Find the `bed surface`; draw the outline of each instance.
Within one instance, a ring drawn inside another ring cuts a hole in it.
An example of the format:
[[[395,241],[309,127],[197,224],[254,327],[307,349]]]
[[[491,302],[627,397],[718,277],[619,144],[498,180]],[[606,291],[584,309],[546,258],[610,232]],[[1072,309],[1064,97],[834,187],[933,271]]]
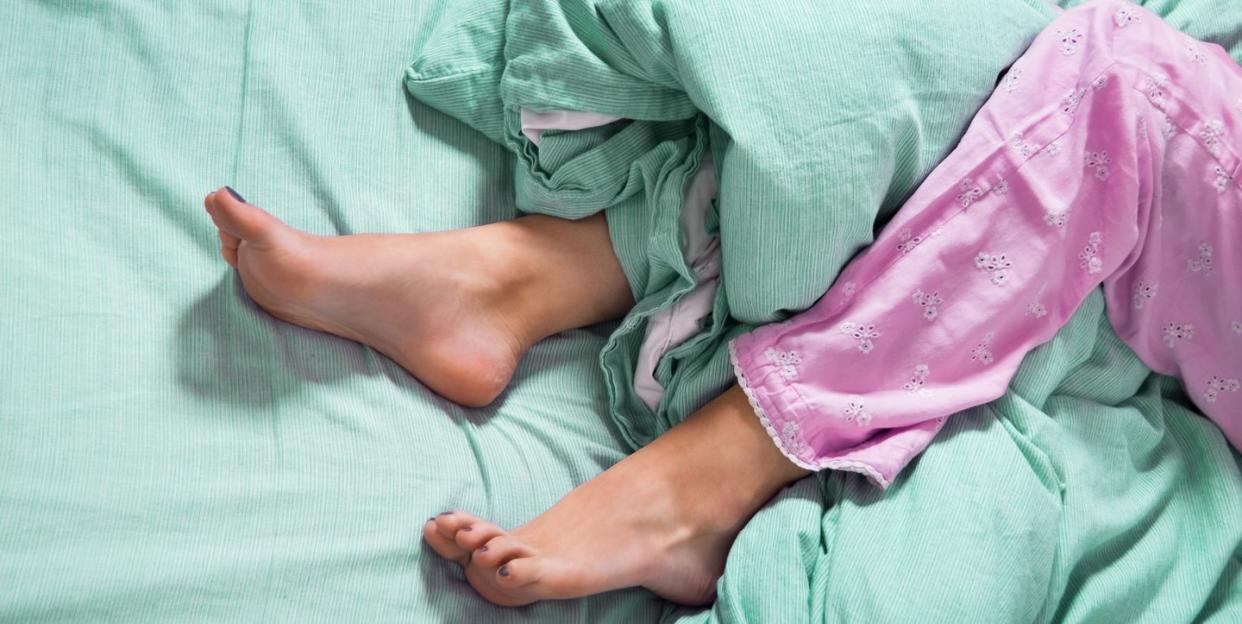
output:
[[[594,364],[604,333],[576,331],[542,342],[522,364],[512,390],[489,409],[466,411],[436,397],[389,360],[356,344],[280,323],[253,306],[218,256],[214,230],[201,205],[204,194],[225,183],[301,228],[320,233],[441,230],[513,217],[509,158],[504,150],[455,121],[407,99],[400,78],[432,2],[15,3],[0,12],[0,131],[5,224],[0,241],[0,619],[6,621],[642,621],[659,614],[660,602],[641,590],[518,611],[498,610],[477,599],[457,571],[420,545],[420,525],[430,515],[453,506],[473,509],[514,525],[540,512],[572,487],[621,457],[621,446],[601,413],[603,384]]]
[[[796,483],[760,512],[736,542],[714,608],[676,608],[639,589],[518,609],[498,609],[477,598],[456,567],[438,559],[419,541],[422,521],[445,508],[468,508],[509,526],[522,523],[625,454],[625,443],[609,419],[598,357],[610,326],[570,332],[543,341],[523,360],[510,390],[488,409],[464,410],[432,394],[391,361],[360,345],[278,322],[253,306],[217,253],[216,233],[200,204],[205,193],[225,183],[301,229],[323,234],[445,230],[513,217],[512,159],[506,150],[470,128],[407,97],[401,78],[425,25],[446,3],[205,0],[193,3],[17,2],[0,12],[0,318],[0,622],[350,621],[401,622],[1082,621],[1242,621],[1242,482],[1236,457],[1213,426],[1187,410],[1175,383],[1149,374],[1107,327],[1099,297],[1091,298],[1068,328],[1031,358],[1005,399],[955,418],[908,478],[883,497],[861,480],[838,475]]]

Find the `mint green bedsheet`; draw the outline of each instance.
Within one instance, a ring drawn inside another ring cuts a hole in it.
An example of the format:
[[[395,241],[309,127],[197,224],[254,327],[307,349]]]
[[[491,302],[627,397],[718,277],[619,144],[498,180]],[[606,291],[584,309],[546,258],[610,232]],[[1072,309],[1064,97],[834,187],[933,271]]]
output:
[[[514,162],[505,149],[469,127],[408,98],[400,82],[405,68],[451,3],[366,1],[20,2],[0,8],[0,539],[0,622],[510,622],[897,622],[1242,621],[1242,483],[1235,456],[1210,424],[1186,410],[1176,386],[1147,372],[1102,322],[1099,298],[1093,298],[1056,340],[1033,355],[1005,399],[956,418],[908,476],[884,495],[849,476],[804,480],[780,494],[738,537],[712,609],[673,608],[641,589],[505,611],[477,599],[456,568],[434,557],[418,540],[424,518],[447,507],[471,508],[509,526],[523,522],[623,455],[627,444],[610,419],[598,357],[611,326],[571,332],[541,342],[522,363],[512,388],[491,408],[466,411],[434,396],[390,361],[358,345],[277,322],[252,306],[216,253],[215,232],[201,209],[201,196],[224,182],[299,227],[322,233],[440,230],[513,217]]]
[[[204,194],[225,183],[299,227],[322,233],[441,230],[514,217],[509,156],[463,124],[410,101],[400,83],[421,25],[436,7],[425,2],[118,2],[8,2],[0,10],[0,181],[5,189],[0,237],[0,622],[120,622],[645,621],[660,613],[661,602],[640,590],[508,612],[479,601],[458,573],[421,546],[420,529],[427,516],[451,507],[471,508],[512,524],[523,522],[623,455],[616,434],[602,417],[604,388],[594,360],[606,333],[579,330],[544,341],[522,362],[513,389],[489,409],[466,411],[436,397],[390,361],[356,344],[274,321],[250,303],[218,256],[216,235],[201,205]]]

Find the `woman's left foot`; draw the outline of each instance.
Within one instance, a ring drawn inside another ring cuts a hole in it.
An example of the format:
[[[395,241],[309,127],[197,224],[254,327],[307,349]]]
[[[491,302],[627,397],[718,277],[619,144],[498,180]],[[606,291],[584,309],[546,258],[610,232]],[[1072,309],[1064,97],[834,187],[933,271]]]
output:
[[[609,235],[603,214],[573,222],[536,215],[459,230],[411,234],[316,236],[296,230],[226,187],[209,194],[203,204],[218,228],[223,259],[237,269],[250,299],[275,317],[301,326],[358,341],[383,352],[434,391],[459,404],[477,408],[491,403],[507,386],[521,357],[535,342],[556,332],[617,317],[633,304],[625,277],[614,255],[601,249],[609,245]]]
[[[807,474],[780,455],[749,408],[740,390],[734,388],[652,443],[574,490],[541,516],[511,532],[462,511],[445,512],[424,523],[424,539],[439,554],[464,566],[467,580],[487,601],[513,607],[545,599],[567,599],[639,585],[673,602],[690,605],[710,604],[732,541],[754,512],[783,486]]]

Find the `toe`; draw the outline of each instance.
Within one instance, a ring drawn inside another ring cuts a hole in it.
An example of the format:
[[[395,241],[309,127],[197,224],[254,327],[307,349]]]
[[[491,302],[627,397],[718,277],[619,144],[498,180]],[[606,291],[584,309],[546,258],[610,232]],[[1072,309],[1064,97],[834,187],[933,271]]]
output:
[[[463,566],[469,563],[469,551],[461,548],[451,537],[445,537],[437,527],[436,518],[431,518],[423,525],[423,538],[437,554],[444,558],[456,561]]]
[[[229,265],[236,268],[238,263],[238,248],[240,241],[235,237],[221,230],[219,236],[221,243],[221,254]]]
[[[218,233],[222,245],[236,249],[240,245],[241,240],[235,236],[223,230],[219,230]]]
[[[238,252],[236,248],[232,248],[225,246],[221,246],[221,254],[228,265],[234,268],[238,268]]]
[[[470,513],[460,511],[444,512],[435,518],[437,528],[443,538],[451,540],[460,548],[468,552],[481,548],[490,540],[505,533],[503,529]]]
[[[502,606],[518,606],[528,604],[542,598],[534,585],[541,575],[542,562],[537,558],[537,554],[531,547],[509,534],[503,534],[493,538],[474,552],[465,572],[466,579],[485,599]]]
[[[516,558],[523,557],[530,557],[536,554],[534,550],[524,543],[509,534],[502,534],[489,540],[473,553],[472,564],[487,568],[498,568],[502,565]]]
[[[441,513],[434,518],[436,526],[439,531],[446,539],[455,540],[456,536],[458,532],[471,526],[479,521],[478,518],[466,512],[458,511],[449,511]]]
[[[539,581],[543,574],[544,561],[538,557],[519,557],[502,564],[496,571],[495,579],[498,585],[506,589],[514,589],[530,585]]]
[[[485,522],[473,515],[462,511],[449,511],[440,513],[430,521],[442,542],[452,544],[452,551],[455,553],[459,552],[467,556],[463,560],[468,564],[470,552],[487,540],[474,540],[475,526],[482,524],[490,524]],[[460,557],[456,554],[452,558],[457,559]]]
[[[288,228],[280,220],[258,207],[240,200],[238,196],[228,191],[227,187],[210,194],[205,203],[207,210],[216,226],[221,230],[241,240],[262,244],[267,242]]]
[[[501,528],[489,522],[481,520],[476,520],[461,527],[455,535],[455,541],[458,546],[466,550],[471,551],[486,547],[487,542],[505,533]]]

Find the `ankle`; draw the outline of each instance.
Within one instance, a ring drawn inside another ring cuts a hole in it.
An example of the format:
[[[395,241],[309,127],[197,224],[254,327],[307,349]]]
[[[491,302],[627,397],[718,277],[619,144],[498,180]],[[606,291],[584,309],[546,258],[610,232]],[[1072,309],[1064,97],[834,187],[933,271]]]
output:
[[[668,433],[683,429],[676,452],[691,460],[693,468],[687,469],[686,462],[677,467],[680,478],[696,479],[696,515],[723,530],[736,530],[781,489],[812,473],[793,464],[776,447],[756,417],[744,394],[737,386],[733,386]]]
[[[521,317],[532,330],[535,341],[559,332],[618,318],[631,308],[634,302],[627,280],[613,251],[607,223],[602,213],[574,221],[539,215],[531,215],[485,227],[492,228],[494,262],[502,272],[511,313]]]
[[[549,281],[556,279],[554,273],[548,270],[549,248],[541,241],[533,239],[519,220],[484,225],[465,230],[472,254],[482,269],[472,279],[483,299],[504,320],[527,347],[561,330],[557,328],[549,330],[549,321],[556,319],[555,298],[550,293]]]

